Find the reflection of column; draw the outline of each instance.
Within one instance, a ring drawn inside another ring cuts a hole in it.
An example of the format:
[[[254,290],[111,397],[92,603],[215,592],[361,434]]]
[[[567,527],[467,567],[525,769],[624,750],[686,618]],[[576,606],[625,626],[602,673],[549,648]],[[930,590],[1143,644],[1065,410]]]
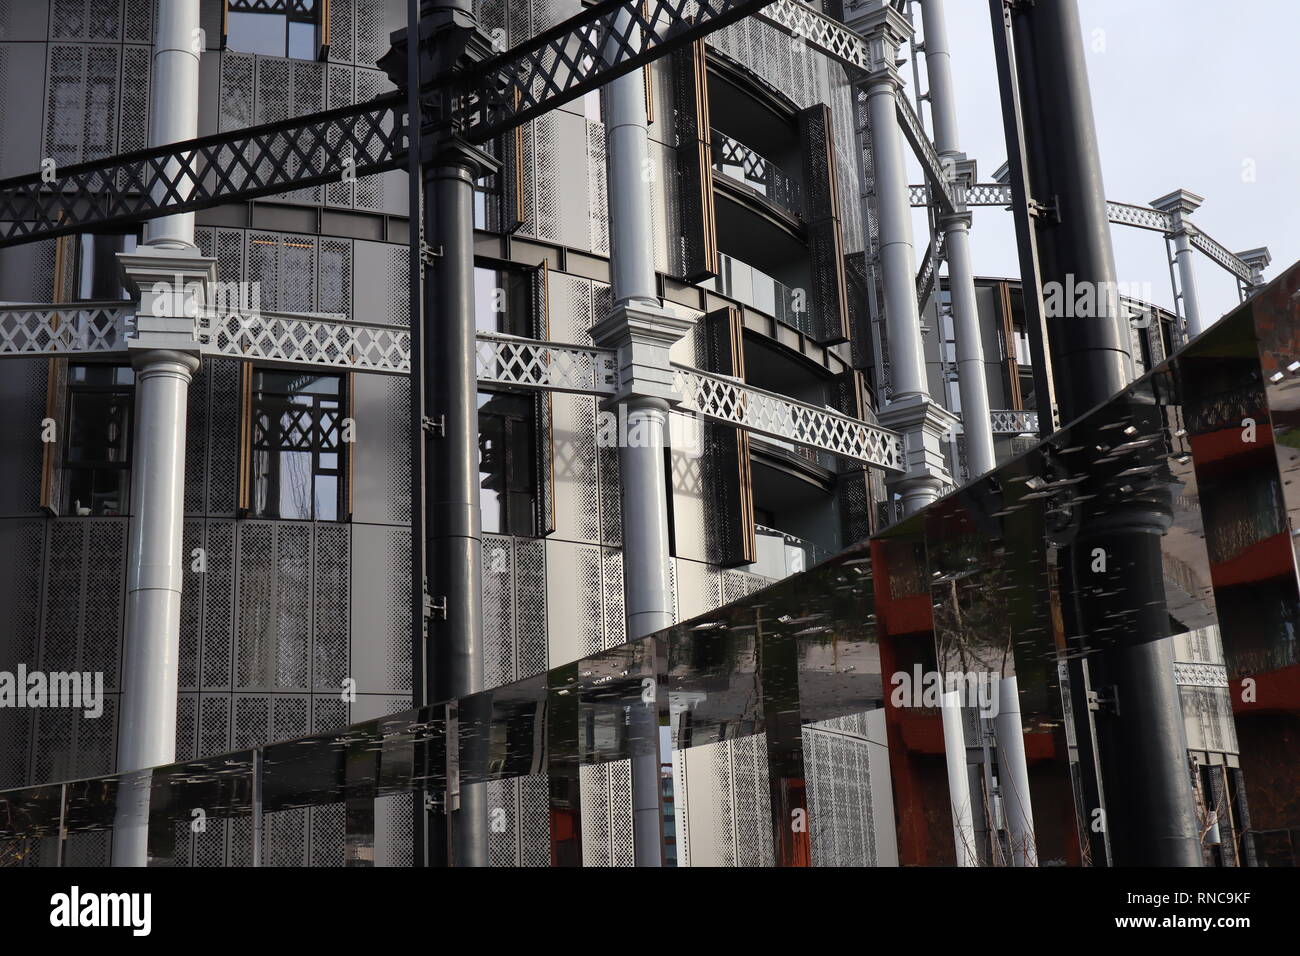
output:
[[[578,681],[579,664],[575,662],[550,671],[546,694],[546,771],[548,780],[551,865],[557,867],[582,867],[580,751],[579,739],[581,706]]]
[[[896,65],[900,44],[914,32],[911,23],[889,3],[873,0],[864,13],[851,18],[853,27],[866,37],[871,60],[864,89],[870,118],[879,232],[879,247],[893,387],[891,403],[879,412],[879,423],[904,434],[906,472],[892,484],[901,496],[905,512],[911,514],[937,499],[950,479],[944,463],[944,436],[955,424],[957,418],[929,397],[915,281],[916,260],[913,242],[909,183],[895,101],[903,84]]]
[[[925,52],[936,147],[944,162],[946,173],[951,163],[958,176],[953,186],[960,199],[956,213],[942,218],[957,349],[958,380],[968,474],[973,478],[993,469],[996,464],[980,325],[969,243],[969,229],[972,217],[965,205],[965,189],[976,180],[976,165],[960,152],[950,53],[943,0],[925,0],[922,6],[925,34]]]
[[[1019,698],[1017,677],[1004,677],[998,680],[999,707],[995,722],[999,785],[1011,848],[1012,863],[1016,866],[1037,866],[1037,852]]]
[[[795,635],[764,626],[761,608],[755,611],[758,621],[758,677],[767,750],[772,834],[775,865],[779,867],[811,867],[811,827],[817,823],[809,818],[804,760],[799,681],[799,642]]]
[[[375,802],[377,775],[381,750],[374,749],[371,741],[363,736],[347,743],[344,759],[345,867],[373,867],[375,863]]]
[[[1203,204],[1203,198],[1185,190],[1180,189],[1151,202],[1151,207],[1171,215],[1172,229],[1167,238],[1172,239],[1186,326],[1186,338],[1191,339],[1205,331],[1209,324],[1201,314],[1193,269],[1193,249],[1189,240],[1195,229],[1184,218]]]
[[[941,710],[948,785],[951,806],[956,859],[957,865],[963,867],[975,867],[979,865],[975,837],[975,829],[961,708],[962,700],[958,691],[944,693],[941,699]]]

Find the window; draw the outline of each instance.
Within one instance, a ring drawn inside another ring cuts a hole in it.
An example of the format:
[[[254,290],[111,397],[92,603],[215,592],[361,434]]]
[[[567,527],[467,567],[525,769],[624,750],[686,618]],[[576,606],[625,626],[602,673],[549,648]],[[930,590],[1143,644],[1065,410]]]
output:
[[[345,494],[344,384],[342,376],[293,371],[253,370],[251,421],[252,515],[263,518],[333,521],[346,517]]]
[[[530,396],[485,391],[478,394],[481,503],[482,530],[489,533],[531,536],[537,533],[535,499],[537,480],[536,455],[535,404]]]
[[[86,516],[113,516],[128,514],[131,456],[131,437],[134,399],[134,373],[128,365],[69,365],[67,372],[66,416],[64,434],[62,513]]]
[[[533,338],[532,274],[519,271],[475,266],[475,291],[476,327],[478,331],[503,333]]]
[[[283,6],[291,8],[286,11],[273,11],[242,9],[252,5],[246,2],[230,2],[226,25],[226,48],[239,52],[307,60],[315,60],[319,54],[318,19],[316,0],[299,0]]]

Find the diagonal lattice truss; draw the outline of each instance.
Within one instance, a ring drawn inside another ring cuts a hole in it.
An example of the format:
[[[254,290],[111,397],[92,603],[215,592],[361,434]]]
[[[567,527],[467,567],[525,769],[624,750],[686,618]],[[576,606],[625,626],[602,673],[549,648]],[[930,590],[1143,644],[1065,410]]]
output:
[[[44,304],[0,304],[0,357],[47,355],[87,354],[124,351],[134,323],[135,303],[119,302],[86,302],[63,306]]]
[[[479,65],[468,76],[458,98],[459,119],[467,139],[481,144],[513,127],[580,96],[667,53],[762,9],[770,0],[604,0],[510,50]]]
[[[726,377],[674,364],[675,386],[681,397],[681,409],[716,421],[741,427],[751,432],[827,451],[893,472],[903,470],[903,447],[900,435],[842,414],[749,386]]]
[[[122,154],[106,159],[52,170],[52,178],[40,173],[0,181],[0,246],[83,231],[88,227],[121,224],[341,180],[345,175],[364,175],[396,168],[403,137],[404,109],[398,98],[391,97],[275,123]]]
[[[477,338],[477,374],[479,383],[510,388],[533,388],[583,394],[613,394],[615,390],[616,366],[616,353],[611,350],[543,342],[504,335],[479,332]]]
[[[242,314],[227,312],[203,312],[196,319],[196,337],[204,353],[270,364],[320,366],[392,374],[409,373],[410,332],[403,328],[341,321],[335,318],[265,312]]]
[[[1175,230],[1174,218],[1168,213],[1147,206],[1107,201],[1107,215],[1110,223],[1153,231],[1168,235]],[[1191,229],[1190,243],[1214,262],[1249,286],[1253,284],[1253,274],[1250,266],[1214,239],[1198,229]],[[1012,203],[1011,186],[999,183],[974,184],[967,190],[966,201],[968,206],[1006,206]],[[927,185],[909,185],[910,201],[913,206],[926,206],[931,204]]]

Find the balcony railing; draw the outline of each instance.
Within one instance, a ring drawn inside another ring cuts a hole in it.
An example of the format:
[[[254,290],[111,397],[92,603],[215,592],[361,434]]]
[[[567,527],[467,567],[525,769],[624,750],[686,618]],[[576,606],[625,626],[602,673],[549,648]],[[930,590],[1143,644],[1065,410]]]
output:
[[[831,556],[831,552],[809,541],[776,529],[756,525],[756,561],[744,570],[776,581],[810,568]]]
[[[792,289],[750,265],[725,254],[719,253],[719,273],[717,278],[698,283],[703,287],[727,296],[773,317],[782,323],[809,335],[813,333],[813,323],[806,290]]]
[[[802,219],[803,209],[799,185],[778,167],[751,148],[719,131],[712,130],[712,165],[714,170],[749,187],[797,218]]]

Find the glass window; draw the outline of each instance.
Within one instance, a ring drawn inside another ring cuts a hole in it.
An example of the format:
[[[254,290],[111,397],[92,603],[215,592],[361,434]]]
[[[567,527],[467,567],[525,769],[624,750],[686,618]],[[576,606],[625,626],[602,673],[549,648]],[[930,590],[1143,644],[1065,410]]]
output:
[[[478,396],[481,503],[482,526],[483,532],[529,536],[535,535],[535,464],[536,456],[534,400],[530,397],[510,393],[480,392]]]
[[[129,366],[105,365],[69,365],[68,376],[63,467],[65,479],[62,505],[64,513],[87,516],[114,516],[128,513],[131,454],[131,436],[134,396],[134,374]]]
[[[304,9],[289,12],[253,11],[230,11],[226,26],[226,47],[237,52],[310,60],[316,59],[319,49],[317,18],[314,1],[307,0],[299,5]]]
[[[532,338],[532,275],[521,271],[475,266],[475,292],[476,328],[480,331],[497,332]]]
[[[255,517],[306,520],[335,521],[344,517],[345,443],[343,439],[344,390],[342,376],[309,372],[255,370],[252,415],[252,510]]]

